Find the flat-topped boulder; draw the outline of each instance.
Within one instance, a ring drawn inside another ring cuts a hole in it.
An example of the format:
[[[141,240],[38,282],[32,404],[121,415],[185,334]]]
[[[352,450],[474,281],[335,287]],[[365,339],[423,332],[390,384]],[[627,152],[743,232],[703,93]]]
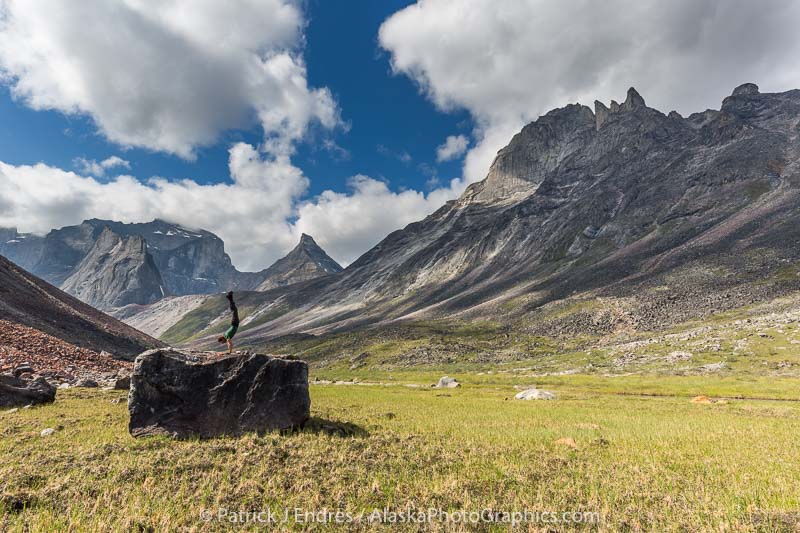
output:
[[[34,379],[27,379],[10,374],[0,374],[0,407],[14,407],[50,403],[55,400],[56,392],[56,388],[48,382],[42,377],[38,377]]]
[[[134,437],[153,435],[165,435],[175,438],[199,437],[203,438],[287,429],[303,425],[310,417],[310,399],[308,385],[308,367],[304,361],[280,358],[259,354],[236,354],[225,356],[189,353],[168,349],[155,349],[143,353],[136,358],[132,375],[129,394],[130,432]]]

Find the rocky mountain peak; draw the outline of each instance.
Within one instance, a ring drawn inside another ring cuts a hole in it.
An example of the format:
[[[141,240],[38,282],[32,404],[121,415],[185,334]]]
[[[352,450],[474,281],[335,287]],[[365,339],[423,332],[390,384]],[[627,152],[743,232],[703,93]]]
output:
[[[279,286],[283,286],[328,274],[332,274],[340,272],[344,269],[320,247],[311,236],[303,233],[299,242],[294,249],[263,272],[264,280],[256,289],[260,291],[268,290]]]
[[[751,83],[744,83],[733,90],[732,96],[752,95],[759,94],[759,88],[757,84]]]
[[[645,101],[642,96],[638,93],[634,87],[630,87],[627,92],[626,99],[621,106],[622,110],[631,111],[640,108],[646,107]]]
[[[302,233],[301,236],[299,245],[310,245],[317,246],[317,244],[312,236],[309,235],[305,233]]]
[[[604,104],[598,100],[595,100],[594,104],[595,108],[595,113],[596,129],[600,130],[600,128],[607,119],[610,112],[609,108]]]

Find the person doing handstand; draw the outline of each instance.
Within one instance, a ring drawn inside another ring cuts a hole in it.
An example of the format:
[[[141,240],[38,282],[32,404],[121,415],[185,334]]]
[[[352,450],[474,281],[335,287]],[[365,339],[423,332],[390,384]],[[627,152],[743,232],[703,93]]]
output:
[[[229,301],[230,307],[232,314],[231,324],[227,331],[222,336],[217,339],[220,344],[227,343],[228,350],[227,353],[231,354],[233,350],[233,344],[232,340],[238,329],[240,321],[237,307],[233,299],[233,291],[227,293],[226,297]]]

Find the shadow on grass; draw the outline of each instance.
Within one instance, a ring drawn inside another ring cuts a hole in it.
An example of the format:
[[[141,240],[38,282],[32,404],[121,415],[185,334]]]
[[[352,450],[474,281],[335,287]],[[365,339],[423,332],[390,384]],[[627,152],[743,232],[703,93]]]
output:
[[[362,427],[352,423],[329,420],[317,417],[311,417],[303,426],[294,430],[290,430],[289,433],[303,433],[326,434],[344,438],[355,437],[363,438],[369,436],[369,432]]]

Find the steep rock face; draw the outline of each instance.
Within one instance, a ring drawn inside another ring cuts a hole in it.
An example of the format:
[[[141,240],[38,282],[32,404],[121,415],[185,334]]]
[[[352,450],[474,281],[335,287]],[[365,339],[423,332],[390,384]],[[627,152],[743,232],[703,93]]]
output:
[[[591,135],[591,131],[595,125],[595,118],[590,109],[580,105],[571,105],[562,109],[554,110],[527,126],[511,140],[510,144],[498,153],[485,180],[469,187],[463,198],[471,202],[488,202],[509,201],[534,192],[544,179],[551,172],[574,152],[583,146]]]
[[[701,296],[718,306],[731,307],[766,296],[756,281],[799,257],[800,227],[800,90],[766,95],[747,83],[725,99],[720,110],[709,110],[683,118],[675,112],[667,115],[646,106],[643,98],[632,88],[623,104],[601,105],[599,114],[575,104],[549,113],[523,129],[497,157],[487,178],[425,219],[393,233],[336,276],[289,291],[274,290],[265,295],[259,314],[289,304],[293,310],[242,334],[246,340],[296,331],[321,332],[398,319],[487,313],[495,318],[498,303],[525,294],[529,303],[518,312],[527,313],[548,302],[579,292],[594,291],[617,295],[637,295],[686,272],[722,271],[735,273],[724,278],[697,275],[697,286],[683,295],[685,313],[673,312],[674,319],[690,316]],[[657,326],[669,323],[670,315],[658,316],[643,302],[642,323]]]
[[[104,227],[85,222],[76,226],[71,226],[53,230],[46,235],[42,242],[42,249],[38,260],[29,270],[34,274],[57,286],[61,286],[94,245]],[[12,255],[11,260],[16,261]]]
[[[88,349],[99,353],[105,351],[122,358],[138,354],[147,349],[162,345],[158,341],[97,310],[27,272],[4,258],[0,256],[0,319],[36,329],[78,347]]]
[[[0,255],[8,258],[12,258],[15,263],[27,270],[31,270],[40,260],[43,248],[44,238],[33,234],[20,234],[16,228],[0,228]]]
[[[263,273],[265,279],[256,290],[265,291],[274,288],[291,284],[342,271],[342,267],[334,260],[328,256],[324,250],[320,248],[311,236],[303,234],[299,243],[291,252],[268,268]]]
[[[164,283],[143,238],[138,236],[122,237],[113,232],[110,228],[105,228],[87,254],[75,270],[63,283],[62,289],[99,309],[107,309],[132,304],[146,304],[165,296]]]

